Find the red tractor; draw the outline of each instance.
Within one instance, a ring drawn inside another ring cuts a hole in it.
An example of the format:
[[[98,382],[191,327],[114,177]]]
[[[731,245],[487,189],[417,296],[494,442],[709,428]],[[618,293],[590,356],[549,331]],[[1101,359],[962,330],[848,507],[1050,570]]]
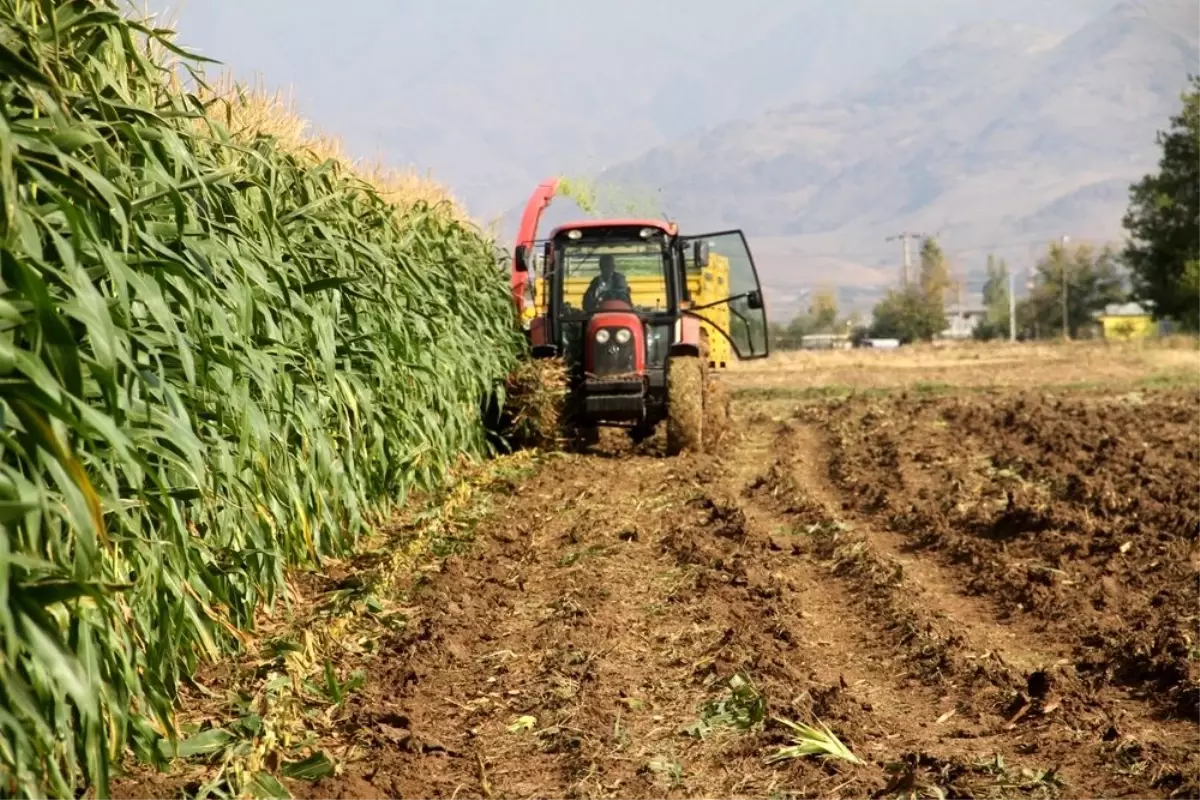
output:
[[[670,454],[709,447],[721,433],[714,421],[727,415],[725,403],[712,395],[710,350],[733,351],[741,360],[767,357],[767,323],[761,289],[748,245],[740,229],[688,237],[680,234],[675,224],[653,219],[598,219],[561,225],[540,243],[535,237],[539,219],[557,191],[557,179],[540,184],[523,213],[512,262],[512,293],[535,359],[556,359],[566,374],[565,415],[585,439],[594,439],[600,426],[626,427],[636,442],[648,437],[664,419],[667,423],[667,447]]]

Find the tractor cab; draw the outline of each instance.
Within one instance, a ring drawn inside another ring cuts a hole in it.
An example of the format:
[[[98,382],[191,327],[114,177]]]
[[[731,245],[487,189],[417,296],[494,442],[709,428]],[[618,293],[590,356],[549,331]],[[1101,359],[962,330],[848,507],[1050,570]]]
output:
[[[545,291],[544,344],[553,346],[580,375],[591,379],[632,380],[644,375],[649,366],[662,366],[669,329],[679,316],[680,294],[672,257],[670,232],[660,223],[649,224],[589,222],[559,227],[544,246],[542,286]]]

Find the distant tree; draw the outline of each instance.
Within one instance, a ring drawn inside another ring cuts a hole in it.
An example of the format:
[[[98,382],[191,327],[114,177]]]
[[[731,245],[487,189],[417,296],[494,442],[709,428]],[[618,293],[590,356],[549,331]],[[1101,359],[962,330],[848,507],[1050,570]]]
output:
[[[771,324],[771,348],[781,350],[792,350],[800,348],[803,336],[809,332],[809,323],[807,315],[802,314],[796,316],[787,324],[775,323]]]
[[[942,302],[932,300],[918,287],[911,287],[905,290],[890,290],[873,310],[873,320],[870,330],[874,338],[897,338],[903,343],[930,340],[947,327]]]
[[[998,263],[993,255],[989,255],[987,261],[987,277],[982,292],[986,313],[985,317],[975,329],[974,334],[977,339],[986,340],[1007,337],[1009,332],[1009,272],[1006,262],[1002,259]]]
[[[1171,130],[1157,133],[1157,141],[1162,149],[1158,172],[1146,176],[1131,188],[1129,207],[1123,223],[1130,236],[1122,255],[1130,270],[1134,297],[1146,304],[1158,318],[1173,318],[1192,331],[1200,328],[1200,77],[1189,76],[1190,89],[1182,95],[1183,110],[1170,120]]]
[[[770,332],[772,348],[781,350],[800,349],[804,337],[811,334],[841,332],[842,327],[839,323],[836,293],[831,290],[821,290],[816,293],[805,312],[796,315],[785,325],[777,323],[772,324]]]
[[[938,300],[944,303],[945,294],[951,284],[949,269],[943,252],[936,240],[932,238],[928,238],[923,241],[920,253],[920,285],[922,290],[927,297]]]
[[[776,322],[771,322],[768,326],[768,340],[771,350],[784,350],[795,349],[790,344],[788,339],[787,326]]]
[[[812,333],[829,333],[834,331],[838,320],[838,306],[835,292],[828,290],[821,290],[815,294],[809,308],[808,313]]]
[[[878,338],[895,338],[904,343],[916,341],[929,341],[948,327],[945,312],[945,295],[951,284],[950,272],[943,252],[934,238],[924,239],[920,252],[920,271],[918,283],[898,290],[889,291],[873,310],[873,319],[870,329],[871,336]]]
[[[1018,311],[1018,321],[1028,334],[1040,338],[1061,337],[1063,280],[1067,282],[1068,334],[1075,339],[1083,327],[1091,324],[1096,313],[1112,303],[1122,302],[1127,296],[1124,278],[1119,268],[1118,256],[1111,247],[1106,247],[1099,251],[1086,244],[1070,248],[1057,243],[1051,245],[1049,254],[1036,265],[1033,285],[1029,298],[1022,303]]]

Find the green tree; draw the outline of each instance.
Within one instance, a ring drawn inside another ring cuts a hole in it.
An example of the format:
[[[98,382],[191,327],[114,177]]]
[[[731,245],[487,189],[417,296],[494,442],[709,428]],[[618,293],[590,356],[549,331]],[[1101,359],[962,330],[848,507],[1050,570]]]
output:
[[[800,348],[803,336],[810,332],[810,322],[808,316],[804,314],[798,314],[788,324],[772,323],[771,328],[771,348],[781,350],[794,350]]]
[[[931,340],[947,326],[941,302],[932,302],[919,287],[911,287],[905,290],[889,291],[873,310],[873,321],[870,330],[874,338],[897,338],[903,343]]]
[[[1130,269],[1134,297],[1146,304],[1158,318],[1174,318],[1191,330],[1200,329],[1200,77],[1189,76],[1190,89],[1181,95],[1183,110],[1170,120],[1171,128],[1168,132],[1159,131],[1156,138],[1162,149],[1158,172],[1147,175],[1130,189],[1130,205],[1122,223],[1130,235],[1121,257]]]
[[[998,263],[993,255],[989,255],[987,261],[987,278],[983,287],[983,300],[987,314],[975,330],[975,337],[984,340],[1007,337],[1009,330],[1009,271],[1006,263],[1002,258]]]
[[[788,346],[787,333],[787,326],[776,322],[770,322],[768,325],[768,340],[771,351],[794,349]]]
[[[1091,324],[1095,314],[1110,304],[1123,301],[1127,296],[1124,278],[1119,268],[1118,257],[1112,248],[1107,246],[1098,252],[1086,243],[1072,248],[1054,242],[1047,256],[1040,260],[1035,269],[1034,284],[1028,299],[1022,303],[1018,313],[1018,321],[1029,334],[1041,338],[1061,337],[1063,322],[1063,281],[1066,280],[1068,331],[1072,338],[1078,337],[1083,326]]]
[[[930,341],[948,325],[945,315],[945,295],[951,284],[949,269],[943,252],[935,239],[928,238],[923,241],[920,253],[920,271],[918,284],[898,290],[889,291],[873,310],[873,320],[870,330],[872,336],[882,338],[895,338],[905,343],[916,341]]]
[[[806,311],[796,315],[785,325],[777,323],[772,324],[770,332],[772,348],[782,350],[800,349],[804,337],[811,334],[840,332],[838,306],[835,292],[831,290],[821,290],[814,295]]]
[[[920,285],[923,292],[929,299],[936,299],[944,304],[944,297],[951,284],[949,269],[943,252],[936,240],[931,237],[923,240],[920,252]]]
[[[828,290],[822,290],[815,294],[809,308],[808,312],[811,322],[811,333],[827,333],[834,332],[838,319],[838,306],[835,292]]]

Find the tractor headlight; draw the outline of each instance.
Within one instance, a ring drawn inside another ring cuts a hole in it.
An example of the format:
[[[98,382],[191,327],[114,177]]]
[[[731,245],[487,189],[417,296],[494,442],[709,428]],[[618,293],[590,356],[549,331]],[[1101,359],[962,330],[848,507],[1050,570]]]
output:
[[[625,344],[629,342],[631,338],[631,333],[629,329],[625,328],[621,328],[616,332],[615,337],[618,344]]]
[[[596,332],[595,341],[600,344],[603,344],[607,343],[610,337],[610,332],[606,329],[601,329]]]

